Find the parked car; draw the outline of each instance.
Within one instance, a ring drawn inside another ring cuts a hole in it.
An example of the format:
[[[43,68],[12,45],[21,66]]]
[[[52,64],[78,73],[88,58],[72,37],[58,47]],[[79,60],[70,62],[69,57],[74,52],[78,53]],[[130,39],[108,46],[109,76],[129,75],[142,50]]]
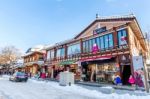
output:
[[[25,83],[28,79],[28,75],[26,73],[22,72],[16,72],[8,79],[11,81],[19,82],[23,82],[24,81]]]

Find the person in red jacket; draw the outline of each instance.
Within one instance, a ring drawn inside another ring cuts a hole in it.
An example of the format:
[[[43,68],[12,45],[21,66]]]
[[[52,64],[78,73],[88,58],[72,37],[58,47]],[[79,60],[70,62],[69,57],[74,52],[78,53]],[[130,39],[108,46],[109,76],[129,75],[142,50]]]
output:
[[[128,81],[133,87],[135,84],[135,80],[133,76],[131,74]]]

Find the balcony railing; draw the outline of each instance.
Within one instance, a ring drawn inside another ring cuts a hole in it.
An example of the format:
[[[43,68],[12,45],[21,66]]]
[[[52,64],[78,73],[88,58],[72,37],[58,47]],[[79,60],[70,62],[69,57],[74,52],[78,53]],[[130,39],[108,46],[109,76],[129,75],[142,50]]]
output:
[[[37,60],[39,61],[35,61],[24,63],[24,65],[29,66],[35,64],[40,65],[44,64],[44,61],[42,60]]]
[[[86,58],[98,56],[102,56],[113,55],[111,56],[115,55],[122,54],[128,51],[129,51],[129,46],[127,45],[119,45],[121,46],[117,46],[105,49],[101,49],[95,53],[91,52],[78,53],[76,54],[68,55],[65,57],[66,56],[62,57],[59,57],[48,60],[46,61],[48,62],[59,61],[57,62],[61,61],[72,60],[77,60],[77,61],[81,59],[86,57]]]
[[[36,60],[27,61],[24,63],[33,63],[42,62],[40,61],[44,62],[44,59],[40,59]]]

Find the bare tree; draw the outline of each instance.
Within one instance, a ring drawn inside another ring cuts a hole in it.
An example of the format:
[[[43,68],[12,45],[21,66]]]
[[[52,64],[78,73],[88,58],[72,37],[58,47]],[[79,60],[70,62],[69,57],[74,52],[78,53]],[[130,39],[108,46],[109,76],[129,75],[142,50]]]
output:
[[[15,62],[19,59],[21,58],[21,52],[18,50],[20,49],[18,49],[14,46],[6,46],[2,48],[1,47],[0,54],[0,64],[6,65],[9,66]]]

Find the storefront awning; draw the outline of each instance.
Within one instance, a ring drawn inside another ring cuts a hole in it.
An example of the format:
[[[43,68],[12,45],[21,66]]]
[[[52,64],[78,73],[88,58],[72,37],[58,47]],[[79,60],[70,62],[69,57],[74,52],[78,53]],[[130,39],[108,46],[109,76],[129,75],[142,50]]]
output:
[[[90,61],[103,60],[110,59],[114,56],[98,56],[100,57],[95,57],[83,58],[80,60],[81,62]]]
[[[59,66],[60,65],[68,65],[75,64],[75,61],[71,60],[66,61],[60,62]]]

